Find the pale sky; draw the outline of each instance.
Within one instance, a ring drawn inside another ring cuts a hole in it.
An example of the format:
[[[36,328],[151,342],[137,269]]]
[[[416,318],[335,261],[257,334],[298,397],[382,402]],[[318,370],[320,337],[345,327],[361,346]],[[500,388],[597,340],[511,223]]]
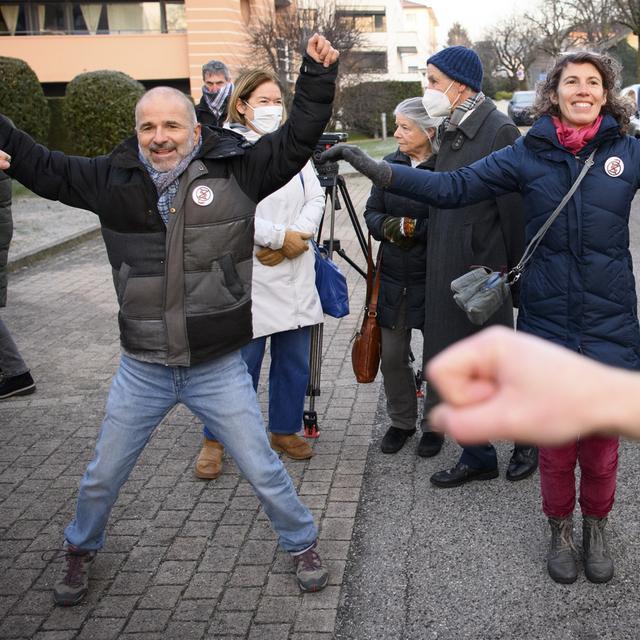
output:
[[[497,22],[508,17],[514,13],[521,14],[538,4],[529,0],[427,0],[426,4],[433,8],[439,23],[438,36],[440,45],[445,45],[448,31],[454,22],[460,22],[467,30],[472,40],[482,39],[486,29]]]

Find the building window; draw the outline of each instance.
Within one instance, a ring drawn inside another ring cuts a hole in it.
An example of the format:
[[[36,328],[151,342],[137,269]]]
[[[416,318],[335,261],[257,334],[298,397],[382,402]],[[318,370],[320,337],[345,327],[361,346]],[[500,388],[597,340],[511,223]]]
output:
[[[351,51],[349,54],[349,59],[351,63],[353,71],[351,72],[365,72],[386,73],[388,69],[386,52],[377,52]]]
[[[26,1],[9,4],[0,3],[0,35],[89,34],[140,33],[142,32],[165,33],[186,31],[184,1],[158,0],[154,2],[104,2],[80,3],[67,1],[63,2],[36,2]]]
[[[347,28],[354,28],[363,33],[386,32],[386,16],[383,10],[374,12],[370,11],[350,10],[339,10],[335,12],[337,17]]]

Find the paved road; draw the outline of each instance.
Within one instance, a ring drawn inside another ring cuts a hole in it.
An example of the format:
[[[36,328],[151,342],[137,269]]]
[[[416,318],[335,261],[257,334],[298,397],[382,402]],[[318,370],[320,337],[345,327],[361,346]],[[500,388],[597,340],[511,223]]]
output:
[[[28,358],[39,386],[36,395],[0,403],[0,638],[37,638],[41,640],[124,638],[230,638],[306,640],[341,639],[503,638],[622,639],[639,637],[640,609],[635,598],[639,588],[638,448],[623,444],[618,502],[610,521],[618,573],[610,585],[594,586],[582,580],[568,587],[553,584],[543,572],[547,530],[540,512],[536,477],[514,486],[502,479],[449,491],[431,489],[428,476],[455,461],[458,448],[449,442],[436,460],[418,460],[413,453],[416,439],[396,456],[383,456],[376,445],[387,426],[379,382],[356,386],[349,366],[350,343],[364,294],[362,279],[347,267],[354,313],[341,321],[326,321],[322,394],[317,403],[322,433],[310,462],[286,462],[299,490],[321,523],[320,549],[332,570],[331,585],[320,595],[299,595],[287,556],[277,550],[274,537],[248,485],[239,478],[230,460],[218,481],[207,483],[192,478],[192,467],[200,442],[200,424],[181,408],[172,413],[158,429],[119,498],[109,526],[106,546],[96,563],[87,604],[62,610],[51,605],[50,589],[60,567],[45,552],[60,546],[62,528],[72,513],[77,484],[92,451],[110,379],[118,359],[115,297],[103,247],[98,239],[12,275],[9,307],[3,314]],[[351,256],[358,256],[353,234],[342,211],[337,234]],[[369,186],[365,180],[349,178],[349,189],[360,211]],[[632,244],[640,248],[639,206],[633,207]],[[507,444],[498,445],[502,470],[509,455]]]
[[[383,456],[376,445],[389,424],[381,397],[374,423],[373,440],[368,455],[335,634],[336,639],[435,640],[544,640],[637,640],[640,636],[640,475],[640,449],[636,443],[622,443],[617,503],[611,515],[609,529],[617,573],[608,585],[592,585],[582,575],[574,585],[564,586],[553,583],[546,574],[545,561],[548,527],[540,509],[538,475],[515,485],[504,480],[504,471],[510,455],[510,446],[504,443],[497,444],[501,478],[450,490],[436,489],[429,484],[430,474],[453,465],[459,457],[459,447],[449,441],[437,458],[422,461],[413,454],[417,439],[395,456]],[[635,199],[630,223],[632,251],[636,265],[640,263],[640,199]],[[580,525],[576,527],[577,542],[581,539]]]

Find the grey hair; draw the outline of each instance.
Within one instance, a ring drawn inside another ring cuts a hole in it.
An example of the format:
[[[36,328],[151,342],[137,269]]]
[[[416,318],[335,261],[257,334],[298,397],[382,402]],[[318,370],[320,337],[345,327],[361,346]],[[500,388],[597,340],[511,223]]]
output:
[[[158,86],[149,90],[142,95],[136,104],[135,109],[136,128],[138,125],[138,112],[140,104],[147,98],[157,94],[162,94],[175,97],[181,100],[184,104],[188,118],[194,127],[197,123],[197,119],[194,105],[191,99],[187,95],[175,88],[164,86]]]
[[[439,117],[429,117],[422,103],[422,97],[415,97],[406,99],[399,103],[394,110],[394,116],[400,114],[414,122],[426,132],[434,127],[436,130],[445,118]]]
[[[222,62],[218,60],[211,60],[202,66],[202,76],[204,81],[206,75],[211,74],[223,74],[225,78],[228,82],[230,79],[230,75],[228,67]]]

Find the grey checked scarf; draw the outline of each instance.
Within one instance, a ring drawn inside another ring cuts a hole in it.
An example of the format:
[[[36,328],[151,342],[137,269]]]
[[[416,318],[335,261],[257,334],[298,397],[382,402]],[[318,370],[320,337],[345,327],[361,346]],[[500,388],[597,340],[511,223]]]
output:
[[[165,224],[168,225],[169,219],[169,212],[170,206],[178,190],[180,175],[184,172],[201,148],[202,138],[200,137],[196,143],[193,150],[172,169],[166,172],[162,172],[155,169],[143,155],[139,147],[138,154],[140,160],[147,170],[156,188],[159,197],[157,203],[159,212]]]
[[[485,99],[485,95],[480,91],[474,96],[470,97],[461,104],[455,108],[451,116],[445,118],[441,126],[441,131],[449,131],[456,130],[464,116],[468,112],[474,109],[482,103]]]
[[[225,101],[233,89],[233,83],[227,83],[218,91],[214,93],[209,92],[205,84],[203,85],[202,92],[209,109],[216,119],[218,119],[222,116]]]

